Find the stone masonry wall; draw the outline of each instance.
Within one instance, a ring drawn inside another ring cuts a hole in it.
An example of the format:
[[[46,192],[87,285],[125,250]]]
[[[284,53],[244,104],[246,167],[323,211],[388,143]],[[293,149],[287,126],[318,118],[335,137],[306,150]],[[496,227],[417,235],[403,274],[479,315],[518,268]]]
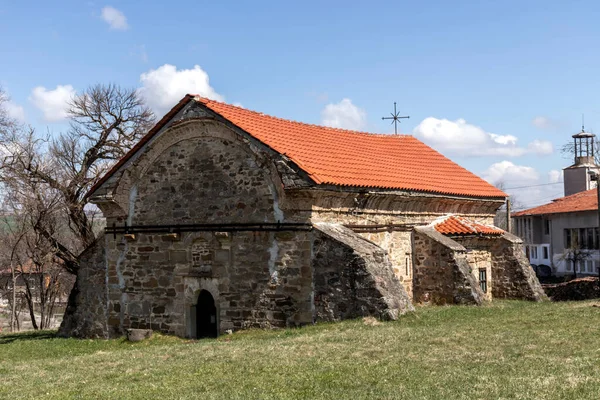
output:
[[[414,255],[412,231],[414,227],[427,225],[441,216],[452,213],[474,219],[486,223],[492,223],[496,210],[502,203],[495,200],[484,201],[480,200],[454,199],[413,193],[409,194],[396,193],[389,195],[375,192],[359,193],[330,192],[324,191],[312,191],[310,196],[302,192],[295,192],[289,201],[291,209],[303,210],[311,206],[311,221],[334,223],[349,226],[356,232],[375,243],[388,252],[395,274],[402,283],[410,297],[413,298],[413,265]]]
[[[112,335],[118,335],[128,328],[150,328],[182,336],[193,336],[195,332],[193,311],[200,290],[208,290],[216,301],[219,331],[251,327],[288,326],[312,322],[311,301],[311,232],[220,232],[183,233],[179,235],[139,233],[132,239],[118,235],[116,241],[108,234],[109,323]],[[169,225],[175,228],[179,224],[288,222],[280,206],[282,189],[273,165],[265,154],[250,146],[228,128],[213,122],[199,122],[176,126],[141,156],[124,176],[116,196],[121,208],[127,209],[127,225]]]
[[[495,239],[491,248],[492,256],[493,289],[491,295],[495,298],[503,298],[524,299],[536,301],[543,301],[548,299],[534,272],[525,254],[522,241],[521,239],[514,235],[507,233],[496,240]]]
[[[392,268],[396,276],[404,287],[410,298],[413,298],[412,288],[413,268],[412,261],[413,257],[412,250],[412,232],[408,231],[386,231],[382,232],[361,232],[360,235],[373,242],[382,248],[387,251],[390,260],[392,264]]]
[[[467,260],[472,270],[472,273],[479,286],[479,269],[486,269],[486,282],[487,290],[484,294],[486,300],[492,300],[493,294],[494,280],[492,264],[492,247],[496,240],[499,240],[494,237],[462,237],[458,236],[451,239],[465,247],[467,251]]]
[[[434,304],[480,304],[486,297],[481,291],[466,257],[466,249],[462,246],[437,232],[433,227],[417,227],[414,234],[414,257],[413,300],[418,303],[425,302],[430,302]]]
[[[128,328],[149,328],[174,335],[193,337],[195,332],[191,310],[195,305],[200,291],[204,289],[212,293],[217,308],[219,329],[221,333],[229,329],[235,330],[253,327],[276,327],[295,326],[312,322],[310,295],[311,281],[310,263],[311,243],[310,232],[198,232],[183,234],[179,240],[168,235],[137,235],[136,240],[127,242],[123,249],[127,261],[120,265],[118,273],[123,289],[111,303],[113,336]]]
[[[81,338],[106,338],[108,334],[107,327],[107,310],[106,299],[107,295],[106,276],[105,242],[102,236],[91,246],[82,253],[79,258],[81,267],[78,271],[74,288],[69,298],[68,307],[72,308],[71,313],[67,311],[59,329],[59,336],[71,336]]]
[[[383,320],[396,319],[400,314],[414,310],[409,297],[395,275],[386,252],[376,245],[338,224],[318,223],[316,226],[312,268],[314,272],[314,308],[316,321],[333,321],[364,316],[374,316]]]

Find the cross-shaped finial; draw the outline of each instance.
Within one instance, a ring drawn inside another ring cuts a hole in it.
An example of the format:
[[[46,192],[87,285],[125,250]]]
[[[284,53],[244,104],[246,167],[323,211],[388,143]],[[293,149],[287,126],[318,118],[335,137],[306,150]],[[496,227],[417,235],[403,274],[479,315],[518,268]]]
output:
[[[395,130],[395,134],[397,134],[397,124],[401,122],[400,119],[402,119],[406,118],[407,119],[411,117],[407,116],[399,116],[399,112],[397,112],[396,107],[396,102],[394,102],[394,113],[390,113],[392,117],[382,117],[382,121],[387,119],[392,120],[392,124],[394,124]]]

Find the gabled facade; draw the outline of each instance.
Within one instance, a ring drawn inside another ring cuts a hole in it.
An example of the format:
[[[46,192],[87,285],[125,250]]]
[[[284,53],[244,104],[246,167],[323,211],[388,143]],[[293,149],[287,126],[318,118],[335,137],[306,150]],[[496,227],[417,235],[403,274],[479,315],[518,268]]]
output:
[[[128,328],[146,328],[186,337],[203,337],[243,328],[292,326],[371,315],[388,320],[413,309],[412,302],[478,304],[493,297],[539,299],[545,298],[528,263],[517,257],[522,253],[521,240],[491,226],[496,209],[503,204],[507,195],[411,136],[370,134],[293,122],[188,94],[88,193],[89,199],[101,209],[107,221],[106,234],[80,256],[77,307],[67,312],[60,333],[79,337],[120,335]]]

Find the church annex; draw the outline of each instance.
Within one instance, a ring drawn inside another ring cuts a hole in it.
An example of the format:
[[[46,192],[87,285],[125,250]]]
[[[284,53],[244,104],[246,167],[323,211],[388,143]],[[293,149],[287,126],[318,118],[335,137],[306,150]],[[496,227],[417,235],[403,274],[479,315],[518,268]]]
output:
[[[104,236],[80,255],[81,267],[77,279],[76,310],[65,315],[60,334],[79,337],[117,337],[129,328],[152,329],[174,335],[197,338],[250,327],[287,327],[370,315],[383,319],[394,319],[413,308],[412,302],[476,304],[495,298],[545,299],[544,294],[524,254],[522,240],[491,225],[496,211],[504,202],[507,195],[411,136],[370,134],[294,122],[188,94],[88,193],[90,201],[99,207],[108,221]]]

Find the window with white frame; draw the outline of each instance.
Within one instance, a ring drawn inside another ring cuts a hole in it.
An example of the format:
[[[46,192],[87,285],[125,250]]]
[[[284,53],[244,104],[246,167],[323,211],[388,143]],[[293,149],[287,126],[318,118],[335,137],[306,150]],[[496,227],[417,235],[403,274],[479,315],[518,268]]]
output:
[[[537,259],[538,257],[538,251],[537,246],[531,246],[531,256],[533,259]]]

